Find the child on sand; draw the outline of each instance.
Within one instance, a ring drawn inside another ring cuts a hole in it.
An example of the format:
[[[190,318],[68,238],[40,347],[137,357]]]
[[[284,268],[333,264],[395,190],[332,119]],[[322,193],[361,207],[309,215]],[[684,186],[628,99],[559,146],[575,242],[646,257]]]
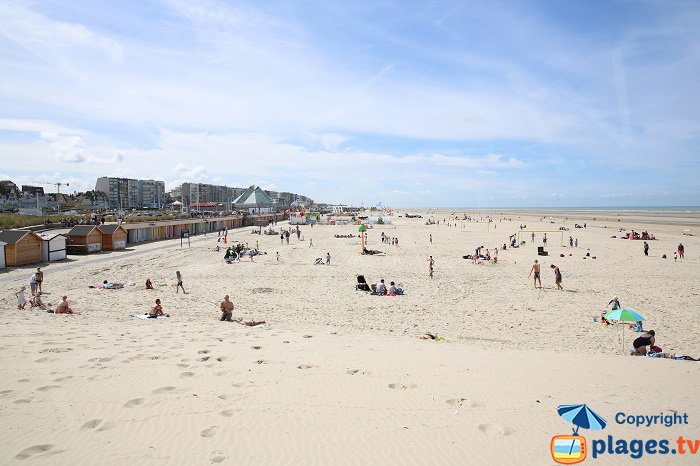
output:
[[[148,314],[148,318],[156,318],[160,316],[170,317],[169,314],[164,313],[162,308],[160,299],[156,299],[155,304],[151,309]]]
[[[18,304],[18,310],[24,310],[27,300],[26,302],[25,294],[26,286],[22,286],[19,291],[15,294],[17,298]]]
[[[179,289],[182,288],[183,292],[183,294],[186,294],[182,281],[182,277],[180,271],[176,271],[177,284],[176,287],[176,293],[179,293]]]

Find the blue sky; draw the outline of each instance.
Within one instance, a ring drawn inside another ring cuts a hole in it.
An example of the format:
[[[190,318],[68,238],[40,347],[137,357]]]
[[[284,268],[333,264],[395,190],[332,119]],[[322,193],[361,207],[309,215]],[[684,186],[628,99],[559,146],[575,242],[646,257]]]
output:
[[[0,7],[0,176],[19,183],[69,181],[73,190],[92,189],[99,175],[163,179],[168,190],[185,180],[242,186],[255,183],[269,189],[301,192],[319,201],[407,206],[541,206],[700,205],[700,27],[700,2],[438,1],[287,1],[243,2],[229,0],[33,1],[1,1]]]

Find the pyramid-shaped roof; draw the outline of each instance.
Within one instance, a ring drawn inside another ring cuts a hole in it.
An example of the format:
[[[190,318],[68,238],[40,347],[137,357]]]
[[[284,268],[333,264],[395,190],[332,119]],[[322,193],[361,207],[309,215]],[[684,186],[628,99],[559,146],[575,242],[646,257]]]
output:
[[[272,207],[274,204],[274,200],[258,186],[251,185],[246,191],[233,201],[234,206],[246,208],[255,207]]]

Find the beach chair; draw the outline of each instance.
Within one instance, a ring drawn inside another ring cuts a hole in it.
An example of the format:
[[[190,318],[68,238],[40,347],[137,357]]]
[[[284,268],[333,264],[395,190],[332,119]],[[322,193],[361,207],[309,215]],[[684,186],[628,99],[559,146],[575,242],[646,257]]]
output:
[[[357,281],[356,290],[365,291],[370,292],[371,290],[365,279],[364,275],[358,275],[357,277]]]
[[[548,256],[548,252],[544,250],[544,248],[543,246],[539,246],[538,249],[538,255],[541,256]]]

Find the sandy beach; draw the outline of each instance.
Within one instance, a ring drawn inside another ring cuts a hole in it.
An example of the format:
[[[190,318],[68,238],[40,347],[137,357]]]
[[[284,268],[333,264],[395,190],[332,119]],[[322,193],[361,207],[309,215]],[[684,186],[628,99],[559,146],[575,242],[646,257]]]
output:
[[[571,425],[557,415],[558,405],[586,403],[609,422],[606,430],[579,432],[591,441],[612,436],[625,439],[700,438],[700,371],[696,362],[628,356],[635,333],[624,324],[605,326],[593,320],[614,296],[646,317],[645,329],[655,329],[657,343],[665,351],[699,358],[700,239],[681,233],[700,224],[697,212],[673,214],[482,211],[408,211],[424,218],[405,218],[403,210],[391,217],[392,223],[369,229],[367,248],[382,251],[383,255],[361,256],[357,226],[301,226],[304,242],[292,236],[288,246],[278,236],[252,235],[249,229],[229,231],[228,242],[258,243],[266,254],[228,266],[216,248],[218,235],[198,236],[182,249],[179,240],[128,246],[126,251],[78,257],[44,266],[44,302],[56,304],[64,293],[79,316],[56,315],[34,310],[17,311],[14,293],[28,283],[34,266],[0,272],[2,358],[0,463],[47,464],[555,464],[549,451],[551,436],[571,434]],[[637,427],[615,423],[617,412],[643,415],[688,413],[688,425]],[[595,459],[603,464],[697,464],[697,455],[645,456],[635,460],[624,454],[604,454]],[[519,231],[526,224],[525,246],[498,251],[498,263],[476,264],[465,258],[481,245],[493,252]],[[403,297],[375,296],[354,289],[358,273],[372,283],[383,278],[405,289]],[[235,305],[234,316],[268,322],[257,328],[219,321],[218,303],[228,293]],[[620,240],[622,230],[653,233],[648,257],[643,254],[643,241]],[[170,319],[144,320],[132,317],[146,312],[158,297]],[[535,258],[542,262],[542,289],[534,289],[528,274]],[[562,269],[564,291],[557,291],[550,263]],[[127,284],[120,290],[90,289],[104,281]],[[187,294],[175,293],[175,271],[181,271]],[[548,257],[536,255],[546,229]],[[381,233],[400,239],[397,247],[380,242]],[[681,241],[685,246],[685,259],[674,261],[674,252]],[[444,337],[446,341],[419,340],[425,331]],[[428,278],[428,256],[435,257],[434,278]],[[313,265],[327,254],[331,254],[331,265]],[[146,277],[153,281],[155,290],[144,289]],[[578,247],[568,247],[569,236],[578,240]],[[464,214],[481,221],[462,222]],[[528,231],[537,230],[534,244]],[[439,225],[424,224],[432,217]]]

